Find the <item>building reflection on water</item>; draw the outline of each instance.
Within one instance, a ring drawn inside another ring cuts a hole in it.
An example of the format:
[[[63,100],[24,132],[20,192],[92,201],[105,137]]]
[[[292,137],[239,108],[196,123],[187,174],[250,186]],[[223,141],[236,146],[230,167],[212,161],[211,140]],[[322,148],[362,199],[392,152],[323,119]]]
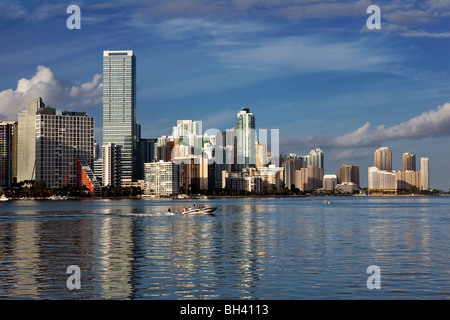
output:
[[[392,277],[402,272],[412,274],[420,267],[431,265],[437,253],[445,253],[447,246],[437,250],[434,222],[427,206],[410,206],[389,210],[386,203],[374,204],[367,208],[332,207],[311,205],[296,209],[295,205],[280,206],[277,202],[255,201],[225,202],[214,216],[166,215],[166,204],[141,201],[131,202],[97,202],[94,208],[58,214],[43,211],[0,216],[0,298],[11,297],[72,299],[84,298],[127,299],[161,298],[166,299],[237,299],[261,297],[278,298],[276,291],[300,292],[310,290],[330,290],[330,283],[349,281],[345,290],[355,290],[355,273],[359,272],[366,281],[365,267],[375,264]],[[71,291],[66,287],[67,267],[74,264],[81,268],[81,289]]]

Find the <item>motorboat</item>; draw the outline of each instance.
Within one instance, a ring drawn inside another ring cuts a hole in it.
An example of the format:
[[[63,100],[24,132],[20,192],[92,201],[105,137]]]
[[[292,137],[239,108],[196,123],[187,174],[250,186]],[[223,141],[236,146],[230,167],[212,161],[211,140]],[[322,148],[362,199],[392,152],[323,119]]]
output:
[[[330,202],[326,200],[322,200],[321,204],[330,204]]]
[[[195,204],[191,207],[183,208],[183,211],[179,214],[211,214],[218,208],[215,206],[206,206],[199,204]],[[170,208],[168,212],[172,212]]]
[[[4,193],[1,198],[0,196],[0,201],[9,201],[9,198],[6,197]]]

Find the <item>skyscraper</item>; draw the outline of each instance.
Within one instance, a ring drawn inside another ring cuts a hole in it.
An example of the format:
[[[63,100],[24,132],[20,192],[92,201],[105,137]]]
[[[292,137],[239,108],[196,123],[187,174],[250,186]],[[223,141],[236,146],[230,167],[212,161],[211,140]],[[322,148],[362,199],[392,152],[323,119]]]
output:
[[[246,167],[255,167],[256,163],[256,147],[255,142],[256,142],[255,119],[254,114],[250,112],[249,108],[243,108],[243,110],[237,113],[237,158],[239,171]]]
[[[301,169],[301,168],[306,166],[307,165],[303,164],[301,159],[297,158],[293,159],[289,159],[284,162],[283,162],[282,166],[284,169],[284,181],[285,187],[289,189],[293,189],[292,186],[293,184],[295,187],[296,171]]]
[[[403,170],[404,172],[409,171],[416,171],[416,159],[414,154],[410,153],[404,153],[403,156]]]
[[[17,181],[35,180],[35,170],[36,148],[36,141],[35,137],[36,125],[36,114],[38,110],[45,107],[41,97],[37,97],[27,105],[27,109],[18,114],[18,143],[17,166]]]
[[[56,115],[56,109],[44,105],[41,98],[35,98],[28,106],[26,110],[19,114],[18,127],[19,142],[18,163],[18,182],[29,180],[44,181],[49,188],[59,188],[69,185],[75,186],[80,184],[80,176],[78,171],[77,162],[81,163],[87,173],[87,167],[93,168],[94,144],[94,119],[83,112],[72,112],[62,111],[61,115]]]
[[[390,189],[392,190],[397,189],[397,177],[396,173],[390,172],[386,170],[381,170],[377,167],[368,167],[368,189]]]
[[[374,166],[376,167],[380,170],[388,171],[392,171],[392,152],[387,147],[383,147],[378,149],[374,152]]]
[[[421,190],[429,190],[430,188],[429,168],[429,158],[427,157],[422,157],[421,160]]]
[[[339,184],[340,183],[347,183],[351,182],[355,184],[357,186],[359,186],[360,181],[359,174],[359,166],[349,165],[350,164],[345,164],[338,170],[337,175]]]
[[[122,146],[121,154],[122,174],[122,181],[131,181],[136,178],[138,170],[137,160],[139,143],[136,120],[136,59],[132,50],[127,50],[123,51],[103,51],[103,144],[113,143]]]
[[[319,148],[315,148],[310,151],[310,156],[308,161],[308,166],[317,166],[322,169],[324,169],[324,155],[323,151]]]
[[[14,141],[16,140],[15,135],[15,128],[17,128],[17,122],[4,122],[0,121],[0,188],[4,187],[9,188],[13,180],[14,173],[13,171],[15,164],[15,145]]]

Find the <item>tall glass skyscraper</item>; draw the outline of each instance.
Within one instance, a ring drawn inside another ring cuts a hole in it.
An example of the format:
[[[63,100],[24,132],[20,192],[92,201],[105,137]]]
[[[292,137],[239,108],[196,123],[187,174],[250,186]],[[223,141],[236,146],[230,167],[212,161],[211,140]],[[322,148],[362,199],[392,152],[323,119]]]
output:
[[[137,162],[139,140],[136,121],[136,59],[132,50],[127,50],[123,51],[104,51],[103,56],[103,144],[113,143],[122,146],[121,153],[122,157],[121,161],[122,167],[122,181],[131,181],[136,178],[136,173],[138,169]]]
[[[239,171],[247,167],[256,167],[256,143],[255,118],[248,108],[244,108],[242,111],[238,112],[237,117],[237,157],[238,167]]]

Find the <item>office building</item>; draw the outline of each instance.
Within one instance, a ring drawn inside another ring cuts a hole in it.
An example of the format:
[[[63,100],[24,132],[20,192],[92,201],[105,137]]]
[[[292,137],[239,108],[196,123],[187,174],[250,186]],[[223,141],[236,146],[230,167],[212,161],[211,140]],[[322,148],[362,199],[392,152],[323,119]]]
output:
[[[157,139],[141,139],[142,159],[142,163],[147,163],[152,162],[156,160],[156,156],[155,151],[156,153],[156,147]]]
[[[16,146],[17,138],[17,122],[6,122],[0,121],[0,188],[10,188],[14,180],[16,163],[17,151],[17,144]]]
[[[140,171],[137,164],[139,155],[138,151],[139,145],[139,126],[136,122],[136,59],[132,50],[127,50],[123,51],[103,51],[103,144],[111,143],[122,146],[121,153],[122,173],[120,178],[124,181],[132,181],[138,177]]]
[[[379,170],[392,171],[392,154],[391,150],[386,147],[381,147],[383,148],[377,149],[374,153],[374,166],[378,168]]]
[[[121,187],[122,177],[122,160],[123,158],[121,153],[122,151],[122,145],[116,145],[113,143],[107,143],[102,145],[102,158],[103,162],[102,167],[102,185],[105,186],[117,187]]]
[[[144,193],[148,195],[169,196],[176,194],[179,190],[179,165],[172,162],[161,161],[156,162],[146,163],[144,165],[145,180],[145,184]]]
[[[255,119],[254,115],[250,112],[249,108],[245,108],[237,113],[237,162],[239,171],[247,167],[256,167],[256,146],[255,144],[256,140]]]
[[[414,154],[410,153],[405,153],[404,152],[402,161],[403,163],[403,170],[404,172],[409,171],[416,171],[416,158]]]
[[[421,190],[426,190],[424,191],[430,190],[430,184],[429,165],[429,158],[427,157],[422,157],[421,160],[421,172],[420,170],[421,176]]]
[[[359,186],[360,181],[359,174],[359,166],[356,166],[348,164],[343,164],[337,173],[338,182],[339,184],[346,183],[350,183],[350,182],[356,185],[357,186]]]

